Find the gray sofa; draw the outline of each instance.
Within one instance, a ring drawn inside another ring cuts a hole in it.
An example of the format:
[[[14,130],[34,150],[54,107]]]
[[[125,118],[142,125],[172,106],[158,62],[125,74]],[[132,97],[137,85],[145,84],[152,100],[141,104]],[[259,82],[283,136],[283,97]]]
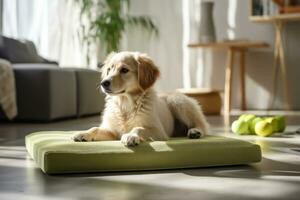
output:
[[[23,42],[9,38],[3,37],[0,44],[0,58],[6,59],[12,63],[15,76],[18,114],[15,120],[30,121],[49,121],[63,118],[78,117],[87,115],[98,114],[102,111],[104,103],[104,97],[97,89],[97,84],[100,80],[100,72],[88,69],[68,68],[60,68],[57,63],[45,59],[39,56],[33,43],[31,42]],[[2,111],[0,114],[0,119],[5,120],[5,116]]]
[[[75,73],[76,80],[77,108],[77,116],[79,117],[92,114],[95,113],[95,110],[99,112],[103,110],[105,101],[104,103],[105,95],[101,92],[99,90],[99,88],[97,88],[98,84],[100,81],[100,73],[94,73],[96,72],[92,70],[78,69],[73,69]]]

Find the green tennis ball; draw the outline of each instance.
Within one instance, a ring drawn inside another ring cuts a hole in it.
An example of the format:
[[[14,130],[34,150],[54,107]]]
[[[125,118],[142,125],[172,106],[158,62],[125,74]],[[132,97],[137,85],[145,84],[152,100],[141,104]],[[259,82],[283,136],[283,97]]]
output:
[[[279,123],[278,119],[277,119],[273,117],[269,117],[264,120],[268,122],[271,124],[273,131],[274,132],[279,132],[279,125],[278,121]]]
[[[278,130],[276,131],[280,132],[284,132],[284,131],[286,127],[285,117],[283,116],[276,116],[274,117],[277,121],[278,126]]]
[[[248,123],[252,123],[250,122],[256,118],[256,116],[252,114],[249,114],[247,115],[244,117],[243,116],[243,121],[247,122]]]
[[[249,128],[248,123],[244,122],[246,121],[241,120],[237,120],[233,122],[231,127],[232,131],[233,132],[237,134],[244,135],[249,133]]]
[[[245,114],[241,115],[238,119],[238,120],[243,121],[244,121],[244,120],[248,115],[249,114]]]
[[[255,129],[255,133],[260,136],[266,137],[272,135],[273,131],[273,129],[271,123],[268,122],[264,120],[261,121],[260,120],[257,124],[256,122]]]
[[[250,134],[251,132],[251,125],[252,121],[256,118],[256,116],[252,114],[247,115],[245,118],[244,116],[244,120],[247,124],[248,122],[249,132]]]
[[[255,134],[255,125],[259,122],[263,120],[261,117],[257,117],[251,121],[249,128],[251,134]]]

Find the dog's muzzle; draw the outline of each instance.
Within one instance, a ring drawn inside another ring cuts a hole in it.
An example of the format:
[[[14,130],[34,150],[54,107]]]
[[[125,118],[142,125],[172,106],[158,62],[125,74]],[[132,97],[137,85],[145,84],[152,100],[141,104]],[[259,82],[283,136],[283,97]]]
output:
[[[109,80],[103,80],[101,83],[101,87],[102,85],[103,89],[108,90],[110,90],[111,81]]]
[[[116,92],[117,91],[112,91],[110,87],[111,87],[111,80],[106,80],[108,79],[104,80],[101,82],[102,91],[106,93],[107,94],[115,95],[125,93],[125,90],[118,91]]]

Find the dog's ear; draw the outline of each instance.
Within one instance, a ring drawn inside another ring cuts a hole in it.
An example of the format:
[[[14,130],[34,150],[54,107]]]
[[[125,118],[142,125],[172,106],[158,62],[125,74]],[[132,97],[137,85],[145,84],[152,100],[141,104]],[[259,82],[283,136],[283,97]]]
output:
[[[108,65],[107,65],[115,54],[116,54],[115,52],[111,52],[105,59],[105,61],[104,61],[102,66],[101,68],[102,78],[104,78],[107,74]]]
[[[152,86],[160,75],[160,73],[158,68],[154,63],[147,55],[143,54],[137,54],[136,57],[136,59],[138,63],[138,79],[140,87],[144,90],[146,90]]]

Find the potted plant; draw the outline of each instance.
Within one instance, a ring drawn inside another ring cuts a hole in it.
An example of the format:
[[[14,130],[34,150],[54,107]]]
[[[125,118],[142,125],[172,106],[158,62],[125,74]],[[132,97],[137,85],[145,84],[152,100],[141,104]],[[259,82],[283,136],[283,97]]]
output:
[[[152,33],[158,34],[158,28],[149,17],[145,16],[133,16],[129,14],[124,12],[124,10],[129,10],[130,6],[130,0],[75,0],[80,6],[80,15],[81,25],[79,30],[81,37],[83,43],[87,45],[89,52],[89,47],[92,42],[100,43],[106,54],[110,53],[110,52],[119,50],[121,40],[127,26],[136,27],[138,26]],[[89,64],[89,55],[87,55],[87,61]]]

